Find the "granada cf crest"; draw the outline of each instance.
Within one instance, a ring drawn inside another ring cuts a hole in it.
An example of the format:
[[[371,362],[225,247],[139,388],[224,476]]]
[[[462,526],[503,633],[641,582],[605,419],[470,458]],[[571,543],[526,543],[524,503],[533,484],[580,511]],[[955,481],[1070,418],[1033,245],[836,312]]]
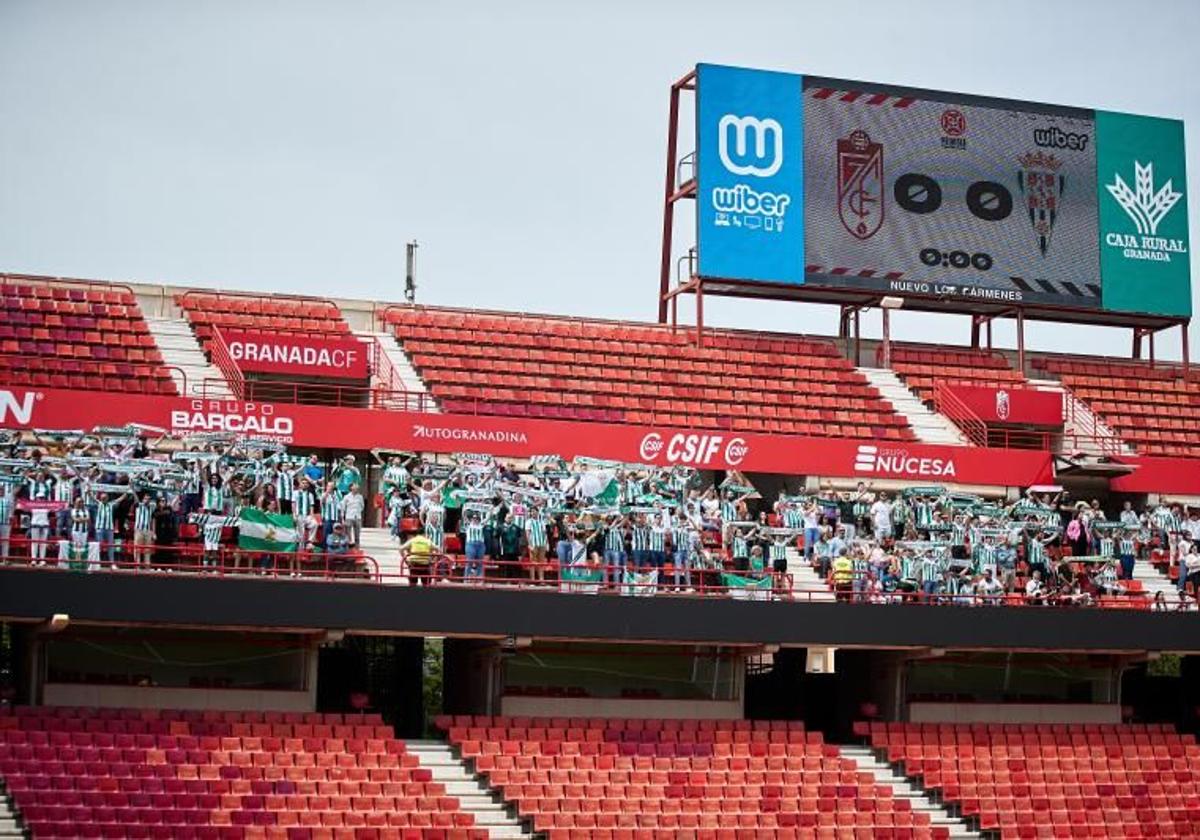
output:
[[[840,218],[845,229],[858,239],[867,240],[880,229],[884,218],[882,146],[878,143],[873,143],[865,131],[855,129],[847,138],[837,140],[838,168],[838,206]]]
[[[1025,154],[1018,159],[1022,167],[1018,173],[1018,183],[1026,204],[1027,213],[1036,238],[1039,250],[1043,257],[1047,254],[1054,226],[1059,213],[1061,199],[1065,188],[1065,177],[1058,172],[1062,162],[1052,154],[1039,151]]]
[[[1007,420],[1010,414],[1010,396],[1006,390],[999,390],[995,396],[995,411],[996,415],[999,420]]]

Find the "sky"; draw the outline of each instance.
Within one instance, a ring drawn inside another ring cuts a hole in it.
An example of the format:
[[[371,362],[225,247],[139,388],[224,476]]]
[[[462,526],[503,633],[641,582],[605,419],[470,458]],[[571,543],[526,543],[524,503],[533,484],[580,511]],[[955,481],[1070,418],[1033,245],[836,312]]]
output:
[[[405,242],[418,240],[418,302],[648,320],[656,314],[669,85],[698,62],[723,63],[1181,118],[1188,125],[1189,194],[1200,170],[1200,1],[1160,0],[1140,5],[1106,0],[689,2],[610,0],[602,3],[334,0],[0,0],[0,271],[275,292],[402,300]],[[707,323],[817,334],[836,332],[837,308],[707,298]],[[1030,349],[1128,354],[1129,332],[1031,323],[1025,332]],[[960,344],[969,336],[969,318],[901,312],[893,318],[893,336]],[[1160,357],[1178,357],[1178,329],[1158,340]],[[1013,325],[1001,323],[995,333],[998,346],[1015,346]],[[1200,202],[1192,202],[1191,241],[1200,243]],[[878,316],[864,319],[864,335],[879,335]],[[1192,356],[1200,356],[1200,326],[1191,331]]]

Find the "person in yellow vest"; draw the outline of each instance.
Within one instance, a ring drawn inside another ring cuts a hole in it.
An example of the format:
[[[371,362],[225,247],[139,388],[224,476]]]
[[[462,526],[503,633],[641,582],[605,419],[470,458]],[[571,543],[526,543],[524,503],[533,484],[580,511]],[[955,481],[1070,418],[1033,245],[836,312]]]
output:
[[[852,595],[854,574],[853,562],[842,552],[833,561],[831,565],[830,578],[834,588],[837,601],[849,601]]]
[[[438,550],[436,545],[422,533],[418,533],[398,548],[408,569],[408,580],[410,586],[423,585],[418,582],[424,580],[426,586],[430,584],[430,570],[434,555]]]

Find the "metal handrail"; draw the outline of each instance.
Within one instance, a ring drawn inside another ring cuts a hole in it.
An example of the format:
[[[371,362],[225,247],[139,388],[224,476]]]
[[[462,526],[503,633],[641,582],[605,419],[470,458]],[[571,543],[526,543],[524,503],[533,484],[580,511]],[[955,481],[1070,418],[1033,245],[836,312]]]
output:
[[[269,394],[269,402],[351,408],[431,413],[435,405],[430,394],[402,389],[389,390],[362,385],[350,385],[309,381],[258,379],[243,380],[241,393],[233,396],[237,399],[267,399],[254,394]],[[196,384],[195,397],[227,400],[231,396],[225,392],[226,380],[209,377]]]
[[[176,383],[179,389],[179,393],[186,396],[188,393],[188,380],[187,373],[180,367],[176,365],[170,365],[162,364],[161,367],[173,374],[177,373],[181,379],[181,383]]]
[[[50,276],[3,272],[0,276],[0,281],[8,281],[53,287],[57,285],[67,287],[77,287],[81,286],[92,290],[107,291],[115,290],[128,292],[134,299],[136,305],[136,294],[130,285],[116,282],[92,280],[80,278],[54,277]]]
[[[468,560],[463,556],[437,552],[415,567],[410,560],[399,559],[395,571],[383,571],[375,556],[359,553],[332,555],[322,552],[287,553],[250,551],[224,546],[216,552],[204,552],[198,543],[172,546],[181,561],[165,564],[154,557],[163,547],[122,545],[123,556],[111,565],[106,559],[107,546],[101,546],[97,562],[59,560],[55,540],[33,541],[14,537],[11,544],[28,552],[30,545],[44,543],[48,549],[44,565],[32,565],[28,553],[0,557],[0,566],[32,572],[118,573],[147,576],[184,575],[230,579],[249,576],[298,581],[358,581],[385,586],[477,588],[615,597],[727,598],[802,603],[888,604],[918,606],[1068,608],[1153,610],[1152,595],[1145,591],[1098,595],[1085,604],[1049,594],[1029,599],[1023,592],[1005,592],[992,595],[892,591],[872,592],[865,584],[869,576],[860,574],[840,587],[831,582],[797,587],[793,575],[765,571],[757,574],[720,569],[681,569],[678,582],[670,562],[659,567],[656,582],[625,575],[627,571],[650,572],[651,566],[636,570],[630,565],[597,563],[586,567],[590,578],[562,574],[564,567],[552,556],[534,566],[527,560]],[[747,581],[746,585],[723,584],[721,574],[735,574]],[[368,563],[365,571],[336,567],[347,561]],[[1194,600],[1181,602],[1189,612],[1198,607]],[[136,559],[139,548],[148,558],[140,562]]]
[[[212,328],[212,335],[209,346],[209,355],[213,363],[223,374],[226,384],[236,398],[243,399],[245,394],[245,377],[237,363],[224,339],[220,329],[215,324]]]
[[[960,428],[971,442],[978,446],[987,447],[989,438],[987,424],[943,383],[936,383],[934,394],[934,409],[948,418]]]
[[[186,573],[224,577],[234,576],[243,572],[275,578],[292,577],[327,580],[336,578],[361,579],[379,583],[384,580],[377,558],[357,550],[341,554],[318,551],[283,552],[252,550],[225,545],[214,551],[205,551],[202,543],[183,541],[167,546],[151,544],[139,546],[126,539],[118,545],[89,540],[98,547],[98,558],[92,562],[85,557],[74,560],[59,558],[59,543],[71,543],[65,539],[33,539],[13,536],[10,540],[9,554],[0,557],[0,565],[52,570],[101,571],[109,570],[135,574]],[[364,573],[337,567],[342,563],[366,563],[367,569]],[[32,551],[35,546],[44,547],[44,558],[36,566]],[[172,562],[162,563],[164,553],[172,556]],[[110,547],[114,553],[114,561],[110,563],[107,558]]]

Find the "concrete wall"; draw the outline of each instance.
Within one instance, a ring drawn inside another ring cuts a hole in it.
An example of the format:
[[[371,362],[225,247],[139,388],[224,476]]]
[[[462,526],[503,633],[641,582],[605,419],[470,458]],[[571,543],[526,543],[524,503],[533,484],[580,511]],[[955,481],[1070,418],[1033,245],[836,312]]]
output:
[[[688,719],[709,719],[734,720],[743,718],[742,700],[723,701],[630,699],[580,698],[506,696],[501,699],[501,714],[508,716],[625,718]]]
[[[1121,723],[1121,708],[1119,704],[1043,704],[1005,703],[1001,704],[979,703],[956,704],[952,703],[916,702],[909,704],[909,721],[924,723],[1080,723]]]
[[[315,691],[280,691],[146,687],[55,683],[46,683],[43,688],[43,703],[50,706],[121,707],[126,708],[277,711],[311,712],[316,710]]]

